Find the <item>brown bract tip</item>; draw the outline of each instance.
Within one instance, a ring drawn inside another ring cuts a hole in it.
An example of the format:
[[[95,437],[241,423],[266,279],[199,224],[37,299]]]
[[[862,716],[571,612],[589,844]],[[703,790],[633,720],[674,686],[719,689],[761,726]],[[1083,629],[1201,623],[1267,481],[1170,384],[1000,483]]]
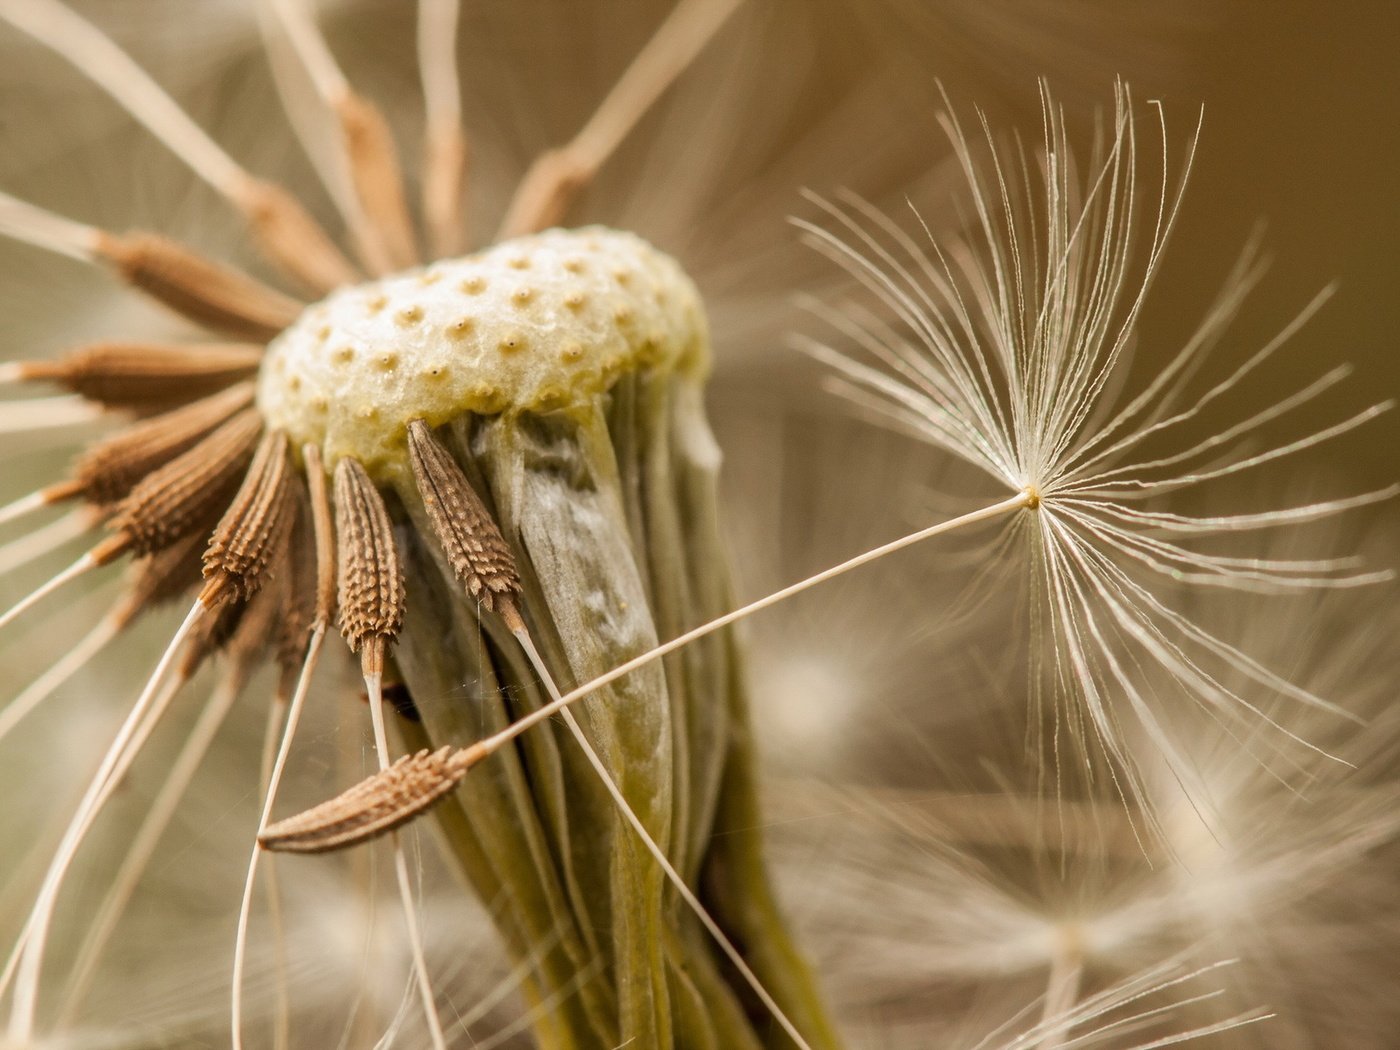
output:
[[[23,378],[53,381],[81,396],[110,408],[131,408],[147,413],[173,403],[182,403],[207,395],[251,376],[260,362],[263,347],[253,344],[204,344],[170,345],[122,342],[103,342],[80,347],[55,360],[25,363]]]
[[[243,383],[180,408],[135,424],[89,447],[77,460],[71,480],[62,486],[66,496],[78,496],[103,507],[122,499],[146,476],[192,448],[204,437],[237,412],[251,405],[254,394],[252,383]]]
[[[281,187],[264,181],[249,179],[238,194],[238,202],[251,224],[260,246],[285,273],[322,295],[337,287],[358,282],[361,277],[323,229],[294,197]]]
[[[376,267],[396,271],[418,264],[418,255],[395,144],[388,123],[376,106],[358,94],[347,92],[335,100],[334,108],[341,125],[353,183],[378,243],[371,253],[377,256]]]

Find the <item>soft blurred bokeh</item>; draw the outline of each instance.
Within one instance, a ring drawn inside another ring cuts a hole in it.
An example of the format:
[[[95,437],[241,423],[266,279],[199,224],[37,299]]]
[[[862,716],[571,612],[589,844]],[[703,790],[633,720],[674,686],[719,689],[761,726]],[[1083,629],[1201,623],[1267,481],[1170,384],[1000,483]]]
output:
[[[752,597],[953,509],[958,486],[929,451],[872,430],[821,391],[817,368],[790,350],[784,333],[804,323],[793,293],[825,294],[838,283],[829,266],[798,245],[787,216],[813,214],[799,191],[857,189],[912,229],[906,199],[940,231],[953,223],[947,142],[934,121],[946,95],[970,127],[980,105],[994,134],[1039,142],[1042,76],[1086,142],[1121,76],[1133,87],[1144,141],[1156,135],[1145,100],[1162,99],[1174,174],[1204,109],[1199,148],[1182,212],[1146,315],[1136,367],[1149,372],[1187,337],[1260,222],[1273,264],[1211,366],[1225,372],[1272,338],[1324,286],[1337,281],[1337,295],[1225,410],[1235,420],[1297,389],[1342,360],[1355,364],[1355,377],[1259,437],[1261,441],[1321,426],[1400,393],[1400,78],[1395,71],[1400,5],[1387,0],[1335,5],[1303,0],[1101,4],[1082,0],[752,0],[624,148],[580,207],[578,218],[634,228],[679,257],[700,283],[712,308],[719,360],[710,403],[724,450],[741,596]],[[902,1014],[850,967],[863,938],[889,936],[888,922],[821,943],[843,898],[868,872],[838,868],[855,794],[815,794],[813,778],[888,790],[1008,785],[1020,753],[1023,668],[982,631],[978,602],[954,603],[968,550],[955,544],[803,598],[751,625],[760,722],[765,733],[795,910],[868,1035]],[[62,62],[0,26],[0,188],[94,224],[152,227],[255,266],[230,210]],[[468,0],[461,46],[467,121],[474,143],[474,235],[486,237],[513,183],[535,152],[570,135],[670,5],[663,0]],[[87,0],[73,4],[112,31],[249,167],[304,191],[320,216],[331,212],[279,109],[248,4],[231,0]],[[181,329],[74,262],[0,242],[0,359],[52,355],[75,341]],[[125,664],[78,677],[72,705],[1,746],[0,788],[43,795],[61,812],[76,780],[45,757],[67,748],[80,764],[95,755],[114,713],[93,699],[116,682],[129,692],[153,655],[151,624]],[[323,1],[330,39],[354,82],[385,103],[408,144],[419,130],[412,34],[399,3]],[[1238,492],[1246,505],[1271,484],[1295,489],[1270,505],[1382,486],[1396,478],[1400,415],[1393,413]],[[229,833],[192,868],[200,878],[234,881],[211,857],[237,867],[253,789],[209,779],[144,905],[148,908],[214,827]],[[67,452],[3,435],[0,504],[54,476]],[[43,627],[6,666],[25,683],[64,647],[63,634]],[[0,931],[11,932],[39,857],[33,852],[0,886]],[[1364,542],[1382,563],[1395,561],[1395,515],[1382,510]],[[992,1021],[951,1025],[968,1043],[1003,1019],[1006,986],[977,1004]],[[221,957],[203,979],[207,1031],[221,1031]],[[36,838],[43,813],[6,805],[0,831]],[[210,767],[223,776],[259,731],[250,717]],[[928,1004],[903,987],[888,994],[914,1002],[906,1040],[868,1045],[915,1046]],[[4,606],[43,575],[34,568],[0,581]],[[836,873],[802,897],[805,873],[830,860]],[[483,916],[469,909],[455,928],[485,938]],[[311,799],[329,778],[324,759],[301,789]],[[102,990],[104,1008],[124,1000],[121,980]],[[334,716],[312,735],[327,752]],[[227,943],[218,921],[206,943]],[[879,812],[907,812],[884,797]]]

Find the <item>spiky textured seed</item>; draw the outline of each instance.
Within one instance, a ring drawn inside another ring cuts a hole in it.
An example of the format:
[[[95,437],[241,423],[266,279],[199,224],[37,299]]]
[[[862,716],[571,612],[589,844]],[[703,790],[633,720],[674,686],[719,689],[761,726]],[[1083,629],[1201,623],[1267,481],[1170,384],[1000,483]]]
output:
[[[403,573],[386,506],[374,485],[358,461],[348,457],[339,462],[335,475],[335,494],[338,547],[338,591],[341,633],[356,653],[368,647],[367,658],[382,658],[384,647],[397,635],[402,625],[405,601]]]
[[[70,480],[53,488],[54,499],[80,497],[101,507],[124,498],[143,478],[193,447],[200,440],[235,413],[251,404],[253,393],[252,383],[244,383],[183,407],[134,425],[92,446],[78,458]]]
[[[283,852],[320,853],[351,847],[396,829],[419,815],[446,796],[466,774],[472,764],[482,756],[474,749],[456,749],[449,746],[433,751],[424,750],[402,758],[384,770],[364,780],[338,796],[307,811],[269,826],[259,837],[259,843],[266,849]]]
[[[143,479],[122,502],[110,526],[116,535],[104,545],[119,553],[129,550],[150,555],[186,535],[206,518],[212,508],[224,507],[239,476],[251,461],[263,423],[255,409],[245,409],[187,451]]]
[[[262,585],[271,558],[284,541],[290,521],[290,464],[286,436],[278,430],[263,435],[242,486],[215,529],[204,557],[203,574],[209,582],[205,598],[212,598],[216,592],[237,601],[247,601]]]
[[[458,579],[464,584],[469,596],[494,613],[519,608],[520,581],[511,550],[485,506],[449,452],[438,442],[422,419],[409,423],[409,446],[412,469],[420,496],[432,527]]]
[[[292,323],[303,310],[300,303],[236,270],[212,262],[159,235],[136,232],[120,236],[102,234],[95,250],[115,268],[125,280],[195,322],[244,337],[268,340]]]
[[[87,399],[115,408],[128,407],[147,411],[164,404],[187,401],[220,390],[241,379],[252,377],[261,359],[262,347],[253,344],[161,345],[142,343],[104,342],[79,348],[53,361],[26,362],[20,369],[24,379],[54,381]]]

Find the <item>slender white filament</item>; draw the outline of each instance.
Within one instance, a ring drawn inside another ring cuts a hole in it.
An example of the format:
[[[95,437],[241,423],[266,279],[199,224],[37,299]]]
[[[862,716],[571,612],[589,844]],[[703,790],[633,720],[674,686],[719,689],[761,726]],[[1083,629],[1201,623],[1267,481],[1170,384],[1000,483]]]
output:
[[[39,706],[119,634],[123,625],[116,617],[106,617],[78,641],[64,652],[62,656],[47,667],[43,673],[0,710],[0,742],[4,739],[24,718]]]
[[[0,234],[31,245],[85,262],[93,261],[100,234],[96,228],[66,218],[0,191]]]
[[[12,1042],[23,1046],[32,1037],[41,965],[48,928],[63,880],[91,823],[119,776],[118,771],[134,757],[127,749],[150,712],[152,722],[158,719],[174,692],[161,690],[186,639],[209,610],[202,602],[196,601],[175,634],[99,766],[55,854],[17,948],[19,957],[14,996],[7,1034]],[[0,983],[0,992],[8,985],[10,965]]]
[[[397,879],[412,956],[415,977],[435,1050],[446,1050],[446,1042],[437,1012],[435,996],[431,986],[418,918],[416,899],[404,849],[399,832],[390,835]],[[365,676],[377,755],[381,771],[391,765],[383,712],[382,679],[378,673]]]
[[[739,0],[681,0],[630,65],[567,148],[595,170],[610,156],[643,115],[686,68],[743,2]]]
[[[33,591],[5,613],[0,615],[0,629],[2,629],[46,597],[65,585],[97,567],[98,563],[90,553],[84,555],[66,569],[57,574]]]
[[[328,624],[319,620],[315,625],[309,641],[301,672],[289,706],[280,746],[268,782],[258,828],[259,834],[266,827],[273,807],[325,637]],[[255,836],[240,906],[232,968],[230,1012],[231,1028],[231,1043],[233,1050],[242,1050],[242,993],[252,901],[258,865],[263,851]]]
[[[0,0],[0,17],[53,50],[103,90],[191,167],[195,173],[227,197],[236,197],[250,176],[212,140],[138,64],[95,26],[57,0]]]
[[[628,661],[519,719],[493,736],[483,739],[476,746],[489,754],[540,722],[552,717],[573,703],[645,665],[729,625],[770,607],[822,583],[929,538],[963,527],[1008,514],[1032,505],[1034,497],[1024,492],[992,505],[933,525],[872,549],[699,626]]]
[[[79,511],[64,516],[0,547],[0,576],[4,576],[19,566],[35,563],[89,531],[92,526],[92,519],[86,511]]]
[[[459,72],[457,62],[457,41],[460,12],[460,0],[419,0],[417,45],[425,108],[427,128],[460,126],[462,115]]]
[[[152,800],[95,917],[84,938],[64,994],[65,1006],[58,1025],[62,1028],[73,1017],[87,991],[100,958],[155,851],[240,692],[239,683],[227,680],[220,683],[201,712],[159,791]]]
[[[104,413],[102,407],[77,396],[60,395],[52,397],[3,402],[0,406],[0,435],[24,433],[87,424],[100,419]]]
[[[0,526],[24,517],[51,504],[46,490],[39,490],[20,497],[4,507],[0,507]]]

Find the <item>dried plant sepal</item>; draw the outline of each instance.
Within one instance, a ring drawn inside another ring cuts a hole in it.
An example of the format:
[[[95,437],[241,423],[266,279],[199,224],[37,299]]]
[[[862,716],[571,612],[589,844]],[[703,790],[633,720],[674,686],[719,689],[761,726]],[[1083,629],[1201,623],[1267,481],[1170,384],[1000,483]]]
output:
[[[125,280],[186,317],[208,327],[258,339],[270,339],[295,321],[302,310],[302,304],[245,274],[209,260],[162,236],[141,232],[122,235],[101,234],[97,244],[97,254],[112,265]]]
[[[322,853],[352,847],[399,828],[429,809],[453,790],[483,753],[478,748],[458,749],[447,746],[434,751],[424,750],[402,758],[338,796],[307,811],[269,826],[257,838],[263,848],[279,852]]]
[[[338,549],[338,592],[341,632],[351,649],[359,653],[364,648],[368,671],[370,662],[381,661],[386,643],[397,636],[402,626],[405,606],[404,576],[389,516],[383,499],[363,468],[355,459],[341,459],[335,474],[335,500]]]
[[[272,575],[271,582],[278,587],[281,604],[272,656],[284,675],[294,681],[303,661],[307,644],[316,622],[316,551],[308,496],[304,482],[294,477],[289,503],[285,560]]]
[[[301,447],[310,496],[311,517],[315,552],[315,622],[328,625],[335,614],[337,603],[336,539],[327,481],[318,446],[309,443]]]
[[[413,475],[429,521],[455,573],[472,599],[491,611],[511,614],[518,621],[520,582],[514,556],[491,515],[448,450],[439,443],[422,419],[409,424],[409,449]]]

